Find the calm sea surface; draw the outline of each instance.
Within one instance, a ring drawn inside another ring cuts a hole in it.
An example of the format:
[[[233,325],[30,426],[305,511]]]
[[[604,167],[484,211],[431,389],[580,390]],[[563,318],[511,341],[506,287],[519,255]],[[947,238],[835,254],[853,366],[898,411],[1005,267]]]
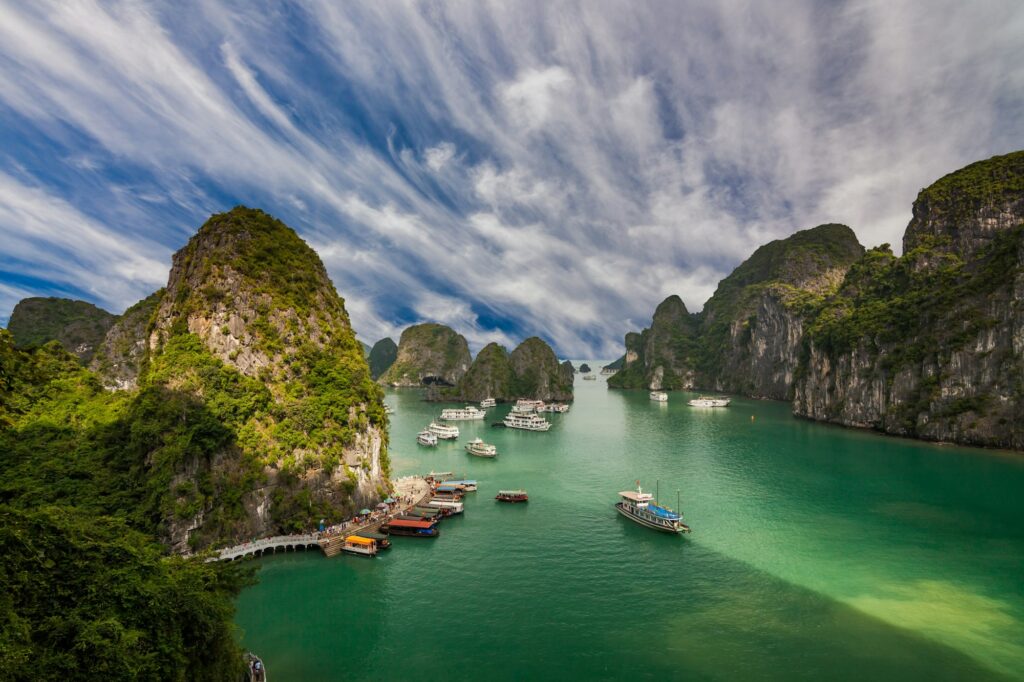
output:
[[[345,556],[325,560],[319,553],[277,555],[261,560],[260,583],[239,596],[237,620],[246,646],[265,658],[271,680],[559,679],[1024,680],[1024,455],[931,445],[796,420],[787,404],[737,399],[725,410],[693,409],[684,404],[691,394],[671,393],[668,405],[650,402],[646,391],[615,391],[577,376],[575,404],[567,415],[546,415],[555,425],[545,434],[491,428],[510,408],[498,405],[483,423],[460,423],[461,439],[429,449],[415,445],[415,435],[443,406],[424,402],[418,390],[392,391],[391,455],[395,475],[449,470],[480,481],[480,491],[468,495],[464,517],[445,520],[438,539],[395,538],[393,548],[376,559]],[[611,505],[637,480],[674,508],[677,489],[692,535],[673,538],[620,518]],[[475,435],[499,447],[495,462],[468,456],[462,446]],[[529,505],[503,505],[492,500],[497,489],[524,486],[530,493]]]

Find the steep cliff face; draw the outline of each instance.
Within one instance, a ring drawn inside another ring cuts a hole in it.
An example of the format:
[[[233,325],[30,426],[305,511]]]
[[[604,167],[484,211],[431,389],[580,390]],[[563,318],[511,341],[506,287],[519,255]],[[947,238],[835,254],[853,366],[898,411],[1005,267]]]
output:
[[[148,327],[164,293],[164,288],[160,290],[127,309],[108,330],[89,365],[90,369],[99,374],[106,388],[112,390],[126,390],[136,388],[148,344]]]
[[[378,379],[381,383],[396,386],[417,386],[432,385],[455,386],[470,367],[472,359],[466,339],[447,326],[433,323],[413,325],[402,332],[398,348],[397,357],[391,367]]]
[[[803,328],[807,317],[826,296],[835,292],[849,267],[864,254],[864,250],[849,227],[835,223],[797,232],[787,238],[771,242],[761,247],[722,281],[702,312],[701,339],[696,385],[758,397],[785,400],[792,398],[794,374],[798,366]]]
[[[608,386],[620,388],[682,389],[693,387],[694,371],[697,361],[699,327],[696,319],[689,314],[679,296],[673,295],[664,300],[656,309],[651,326],[639,334],[631,333],[626,335],[626,352],[623,367],[618,373],[609,378]]]
[[[397,358],[398,348],[394,341],[389,337],[385,337],[375,343],[371,350],[369,351],[368,360],[372,378],[377,379],[389,369],[394,363]]]
[[[1015,448],[1024,448],[1024,312],[1024,169],[1022,152],[971,165],[942,179],[920,194],[904,242],[907,252],[898,259],[885,247],[873,249],[851,268],[837,295],[827,301],[807,330],[806,348],[795,389],[794,413],[805,417],[926,439]]]
[[[553,350],[548,344],[538,337],[530,337],[514,349],[508,358],[514,375],[512,385],[512,395],[508,398],[526,398],[550,401],[567,401],[573,399],[573,388],[572,375],[567,375]]]
[[[116,320],[116,316],[87,302],[67,299],[35,297],[21,300],[15,307],[8,323],[8,329],[13,336],[15,344],[20,348],[37,347],[53,340],[59,341],[65,349],[74,354],[84,363],[89,363],[107,332]]]
[[[168,483],[176,497],[165,521],[169,540],[176,549],[309,526],[316,516],[336,517],[375,499],[387,483],[386,422],[379,388],[373,384],[361,347],[356,340],[341,298],[337,295],[318,256],[288,227],[261,211],[240,207],[212,217],[174,258],[168,285],[156,309],[149,339],[149,360],[140,381],[148,388],[198,401],[221,417],[231,436],[222,447],[198,457],[176,452]]]
[[[459,382],[456,393],[459,399],[476,402],[489,397],[498,400],[507,400],[512,399],[514,375],[508,352],[505,347],[495,343],[490,343],[481,350],[466,373]]]

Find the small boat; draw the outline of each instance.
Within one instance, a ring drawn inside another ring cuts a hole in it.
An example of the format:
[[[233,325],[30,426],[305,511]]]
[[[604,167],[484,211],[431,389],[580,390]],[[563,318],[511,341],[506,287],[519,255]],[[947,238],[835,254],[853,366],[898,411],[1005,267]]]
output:
[[[524,414],[518,414],[514,412],[510,412],[506,417],[503,424],[508,428],[536,431],[546,431],[550,429],[551,423],[534,413]]]
[[[362,537],[371,539],[375,541],[378,550],[388,549],[392,546],[387,536],[377,532],[366,530],[360,530],[358,534]]]
[[[496,406],[496,399],[489,397],[480,401],[480,408],[483,409],[491,408]]]
[[[459,428],[448,424],[440,423],[436,421],[432,421],[427,430],[434,434],[439,439],[453,440],[459,438]]]
[[[619,491],[620,501],[614,505],[620,514],[641,525],[664,532],[673,533],[679,533],[690,532],[690,528],[681,521],[682,514],[661,506],[652,501],[656,496],[643,492],[638,480],[636,491]]]
[[[520,399],[512,406],[512,412],[519,414],[528,414],[536,411],[536,410],[544,405],[544,401],[540,400]]]
[[[437,472],[431,471],[426,477],[435,481],[445,481],[449,478],[453,476],[453,472]]]
[[[515,490],[499,490],[495,498],[498,501],[513,503],[524,502],[528,502],[528,495],[526,490],[517,489]]]
[[[661,391],[650,391],[649,396],[650,400],[658,402],[668,402],[668,393]]]
[[[462,421],[484,419],[486,413],[482,410],[478,409],[474,406],[467,406],[464,408],[450,408],[442,410],[440,419],[444,420],[453,421]]]
[[[713,397],[701,396],[699,397],[688,401],[688,405],[696,407],[727,407],[730,403],[732,399],[725,397]]]
[[[463,487],[466,492],[472,492],[477,490],[477,480],[467,480],[450,480],[445,482],[452,485],[459,485]]]
[[[267,682],[267,675],[265,667],[262,660],[252,652],[247,652],[244,657],[246,666],[245,679],[248,682]]]
[[[497,456],[496,446],[485,443],[481,438],[475,438],[465,445],[466,451],[470,454],[478,457],[489,458],[493,458]]]
[[[562,403],[547,403],[537,408],[537,412],[564,413],[569,411],[569,405]]]
[[[465,486],[453,481],[447,481],[438,485],[435,489],[435,493],[442,493],[462,495],[465,491]]]
[[[398,535],[402,536],[419,537],[437,537],[439,534],[436,521],[418,520],[393,519],[384,524],[380,528],[380,532],[392,536]]]
[[[593,374],[583,374],[583,380],[593,381],[597,381],[597,376]]]
[[[346,553],[372,557],[376,556],[377,552],[377,545],[374,539],[356,535],[350,535],[343,540],[342,551]]]
[[[438,436],[428,429],[422,431],[417,434],[417,443],[424,446],[436,446],[438,442]]]
[[[435,507],[439,509],[446,509],[451,511],[451,513],[456,514],[463,513],[464,509],[464,505],[461,501],[442,499],[436,497],[428,502],[428,507]]]

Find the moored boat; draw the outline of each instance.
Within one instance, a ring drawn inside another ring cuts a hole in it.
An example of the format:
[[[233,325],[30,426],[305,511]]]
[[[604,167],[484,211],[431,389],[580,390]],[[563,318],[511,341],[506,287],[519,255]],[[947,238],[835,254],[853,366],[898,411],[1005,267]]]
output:
[[[537,408],[536,412],[564,413],[569,411],[569,405],[562,403],[547,403]]]
[[[458,428],[452,425],[441,423],[437,421],[432,421],[427,430],[434,434],[438,439],[452,440],[457,439],[460,433]]]
[[[658,402],[668,402],[668,393],[661,391],[650,391],[649,396],[650,400]]]
[[[535,413],[521,414],[510,412],[506,417],[503,422],[506,427],[510,428],[534,431],[548,431],[552,424]]]
[[[377,555],[377,545],[374,539],[356,535],[350,535],[344,539],[342,547],[342,552],[359,555],[373,557]]]
[[[442,499],[436,497],[428,502],[428,507],[435,507],[439,509],[446,509],[451,511],[451,513],[456,514],[463,513],[464,509],[464,505],[461,501]]]
[[[526,490],[518,489],[513,490],[499,490],[495,498],[498,501],[515,503],[528,501],[528,495]]]
[[[619,491],[620,501],[614,504],[619,513],[637,523],[663,532],[674,533],[690,532],[690,528],[681,521],[682,514],[656,504],[653,494],[643,492],[638,480],[636,491]]]
[[[583,380],[593,381],[597,381],[597,376],[593,374],[584,374],[582,378],[583,378]]]
[[[390,548],[391,544],[387,536],[378,532],[366,530],[360,530],[359,535],[363,537],[375,540],[378,551]]]
[[[536,411],[536,410],[544,405],[544,401],[540,400],[519,399],[513,406],[511,412],[519,414],[528,414]]]
[[[493,458],[497,456],[496,446],[485,443],[481,438],[475,438],[466,444],[465,449],[470,454],[478,457],[489,458]]]
[[[701,396],[699,397],[688,401],[688,405],[696,407],[727,407],[730,403],[732,399],[725,397],[715,397]]]
[[[489,397],[480,401],[480,408],[483,409],[491,408],[496,406],[496,399]]]
[[[437,445],[438,441],[437,435],[428,429],[422,431],[417,434],[417,443],[421,445],[431,447]]]
[[[384,524],[380,528],[380,532],[388,535],[395,536],[395,535],[417,537],[436,537],[440,534],[436,522],[437,521],[394,519]]]
[[[452,485],[461,485],[468,492],[472,492],[477,490],[477,481],[470,479],[466,479],[462,480],[449,480],[445,482]]]
[[[463,408],[449,408],[442,410],[440,419],[444,420],[453,421],[461,421],[482,419],[487,415],[484,411],[476,408],[475,406],[467,406]]]
[[[427,474],[426,478],[430,479],[436,482],[443,481],[447,480],[453,476],[453,472],[436,472],[432,471]]]

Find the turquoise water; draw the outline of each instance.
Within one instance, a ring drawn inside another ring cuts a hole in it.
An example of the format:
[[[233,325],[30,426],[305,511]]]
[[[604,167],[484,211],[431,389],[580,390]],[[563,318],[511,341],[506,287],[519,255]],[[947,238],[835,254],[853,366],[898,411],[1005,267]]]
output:
[[[261,559],[260,583],[239,596],[237,618],[245,645],[266,659],[271,680],[388,679],[637,679],[1024,680],[1024,455],[925,444],[796,420],[786,404],[736,399],[728,409],[702,410],[686,407],[687,394],[671,393],[669,405],[652,403],[644,391],[617,391],[577,378],[575,405],[564,415],[546,415],[555,425],[545,434],[490,428],[509,408],[498,405],[483,423],[461,423],[461,439],[429,450],[415,445],[415,433],[442,409],[412,390],[390,392],[392,464],[396,474],[449,470],[480,480],[480,492],[468,494],[465,517],[445,520],[438,539],[395,538],[394,548],[376,559],[290,554]],[[615,495],[638,480],[674,508],[677,488],[692,535],[674,538],[631,523],[614,512]],[[475,434],[499,446],[494,462],[465,455],[463,444]],[[529,489],[529,505],[502,505],[492,500],[496,490],[510,486]]]

